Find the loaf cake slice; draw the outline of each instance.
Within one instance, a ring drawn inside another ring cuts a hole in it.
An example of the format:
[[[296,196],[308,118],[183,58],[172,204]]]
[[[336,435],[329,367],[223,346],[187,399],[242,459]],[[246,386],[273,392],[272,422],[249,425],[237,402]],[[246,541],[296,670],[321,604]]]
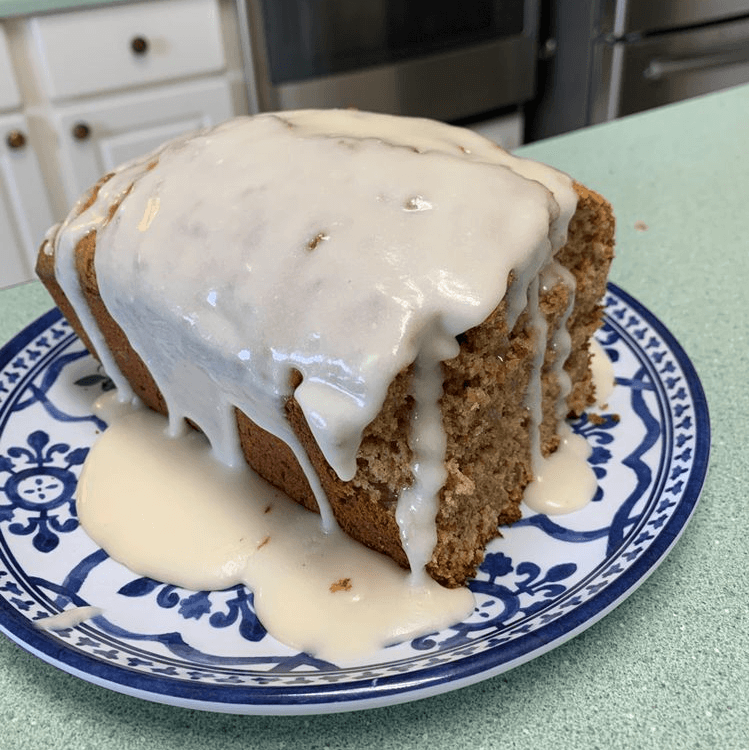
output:
[[[114,379],[123,398],[134,397],[169,417],[175,434],[185,421],[206,433],[219,459],[231,465],[239,455],[264,478],[362,543],[411,568],[420,566],[445,586],[460,586],[474,573],[499,526],[518,520],[523,493],[540,463],[558,447],[560,422],[594,403],[588,343],[601,321],[601,301],[613,252],[614,219],[609,204],[599,195],[553,170],[513,157],[474,133],[434,122],[348,111],[304,111],[243,118],[177,141],[104,177],[48,237],[39,253],[37,272],[70,323]],[[434,440],[417,431],[432,420]],[[425,466],[440,469],[425,480],[417,474]]]

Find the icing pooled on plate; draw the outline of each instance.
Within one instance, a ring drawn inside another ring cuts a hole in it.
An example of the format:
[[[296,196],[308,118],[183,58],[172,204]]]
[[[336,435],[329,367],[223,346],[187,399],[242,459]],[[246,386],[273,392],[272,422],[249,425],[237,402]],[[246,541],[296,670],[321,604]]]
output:
[[[105,396],[97,411],[111,423],[93,446],[79,481],[76,499],[80,520],[92,539],[135,573],[197,591],[222,590],[243,582],[253,591],[253,607],[266,630],[283,644],[338,664],[364,659],[384,646],[441,630],[466,618],[474,608],[473,596],[467,588],[446,589],[428,577],[415,586],[407,572],[390,559],[352,540],[338,529],[324,533],[318,516],[290,500],[244,465],[229,469],[215,459],[205,438],[193,431],[178,440],[168,437],[166,419],[147,409],[113,410],[112,396]]]

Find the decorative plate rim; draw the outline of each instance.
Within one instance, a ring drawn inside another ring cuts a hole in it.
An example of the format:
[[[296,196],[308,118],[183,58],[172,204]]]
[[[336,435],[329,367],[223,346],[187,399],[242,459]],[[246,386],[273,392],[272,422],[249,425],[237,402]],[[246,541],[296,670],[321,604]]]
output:
[[[490,678],[551,650],[593,625],[638,588],[654,571],[677,541],[695,510],[708,468],[711,432],[706,398],[696,370],[683,348],[662,322],[629,294],[610,281],[608,291],[643,318],[664,342],[683,371],[694,411],[695,425],[694,455],[688,480],[672,515],[658,532],[655,540],[623,573],[586,600],[560,616],[522,636],[453,662],[420,668],[414,671],[311,687],[244,685],[193,683],[163,675],[150,675],[107,662],[65,646],[63,642],[37,626],[0,596],[0,630],[18,645],[47,662],[87,681],[119,692],[157,702],[210,711],[255,714],[289,714],[326,713],[377,707],[419,699],[450,691]],[[25,346],[63,317],[58,309],[53,308],[26,327],[0,349],[0,369],[5,367]],[[0,534],[0,543],[5,550],[5,538]],[[0,435],[5,426],[0,422]]]

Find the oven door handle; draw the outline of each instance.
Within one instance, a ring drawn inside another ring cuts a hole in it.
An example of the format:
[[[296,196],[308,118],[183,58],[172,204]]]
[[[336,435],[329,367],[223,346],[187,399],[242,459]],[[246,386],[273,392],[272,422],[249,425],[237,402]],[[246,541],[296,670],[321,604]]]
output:
[[[643,77],[650,81],[656,82],[666,78],[671,75],[709,68],[722,67],[737,64],[749,63],[749,39],[740,46],[734,45],[727,49],[714,50],[705,54],[679,58],[653,58],[643,72]]]

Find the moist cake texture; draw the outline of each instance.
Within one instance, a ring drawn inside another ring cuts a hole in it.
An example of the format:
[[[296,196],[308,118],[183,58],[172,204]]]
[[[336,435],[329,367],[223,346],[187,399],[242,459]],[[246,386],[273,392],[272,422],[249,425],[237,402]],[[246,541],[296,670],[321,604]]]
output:
[[[474,572],[498,526],[517,520],[524,489],[559,442],[560,423],[593,403],[588,342],[601,320],[601,302],[613,249],[613,215],[605,199],[554,170],[512,156],[474,133],[434,122],[349,111],[301,111],[245,117],[173,142],[103,178],[47,238],[39,253],[37,272],[68,319],[114,380],[122,398],[136,397],[169,418],[174,435],[188,422],[206,433],[218,458],[229,465],[243,459],[264,478],[359,541],[450,586],[462,585]]]

